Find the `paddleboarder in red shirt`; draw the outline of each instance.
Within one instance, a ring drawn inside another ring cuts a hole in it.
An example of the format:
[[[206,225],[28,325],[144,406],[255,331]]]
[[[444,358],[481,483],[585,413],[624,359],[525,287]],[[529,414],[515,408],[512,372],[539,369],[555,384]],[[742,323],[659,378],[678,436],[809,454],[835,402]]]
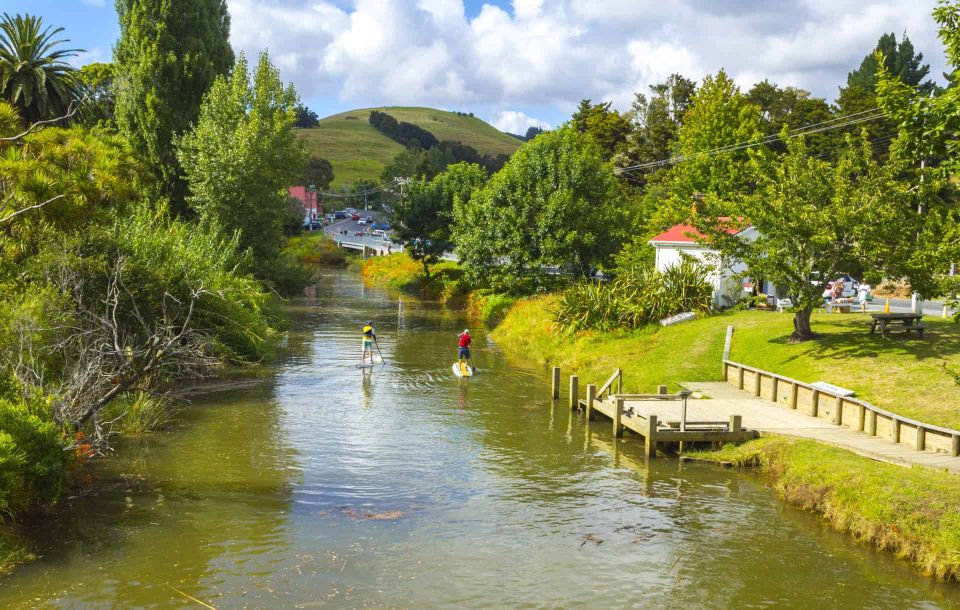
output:
[[[464,329],[462,333],[458,335],[459,342],[458,343],[459,347],[458,352],[458,360],[462,370],[465,364],[472,367],[471,360],[470,347],[472,340],[468,329]]]

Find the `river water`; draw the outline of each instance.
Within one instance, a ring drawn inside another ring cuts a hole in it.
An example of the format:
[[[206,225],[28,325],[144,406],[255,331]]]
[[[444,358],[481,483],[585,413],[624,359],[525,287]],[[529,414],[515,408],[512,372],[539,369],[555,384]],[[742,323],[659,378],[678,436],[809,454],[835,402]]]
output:
[[[500,353],[482,328],[474,329],[478,375],[459,382],[451,373],[457,334],[466,323],[457,313],[364,287],[356,275],[330,271],[291,310],[294,329],[271,378],[256,387],[215,393],[193,401],[176,430],[125,444],[116,457],[96,466],[97,492],[32,530],[44,557],[0,580],[0,608],[203,607],[188,596],[219,608],[344,608],[507,607],[516,608],[700,606],[714,608],[960,608],[960,587],[932,583],[898,560],[855,544],[809,515],[785,506],[752,474],[661,459],[646,467],[637,441],[612,442],[609,421],[586,423],[563,405],[550,404],[546,372]],[[359,328],[368,318],[374,320],[386,363],[367,372],[357,369]]]

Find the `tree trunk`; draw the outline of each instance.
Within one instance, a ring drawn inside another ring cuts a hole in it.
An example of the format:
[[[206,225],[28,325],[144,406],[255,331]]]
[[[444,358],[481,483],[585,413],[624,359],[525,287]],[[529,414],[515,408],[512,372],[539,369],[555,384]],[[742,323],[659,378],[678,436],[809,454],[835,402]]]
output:
[[[800,342],[813,339],[815,336],[811,329],[810,322],[813,307],[807,307],[802,309],[798,309],[795,314],[794,321],[794,330],[791,336],[791,341],[796,342]]]

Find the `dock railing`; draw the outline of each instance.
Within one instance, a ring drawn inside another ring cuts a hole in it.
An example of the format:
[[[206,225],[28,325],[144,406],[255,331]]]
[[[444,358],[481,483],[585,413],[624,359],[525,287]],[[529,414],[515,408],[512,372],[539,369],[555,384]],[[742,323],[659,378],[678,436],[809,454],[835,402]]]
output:
[[[836,394],[821,387],[724,358],[723,363],[723,379],[741,389],[749,391],[755,396],[802,411],[811,416],[828,420],[837,425],[842,425],[873,436],[888,438],[894,442],[911,446],[920,451],[933,451],[947,453],[953,456],[960,456],[960,431],[926,423],[896,414],[858,398]]]

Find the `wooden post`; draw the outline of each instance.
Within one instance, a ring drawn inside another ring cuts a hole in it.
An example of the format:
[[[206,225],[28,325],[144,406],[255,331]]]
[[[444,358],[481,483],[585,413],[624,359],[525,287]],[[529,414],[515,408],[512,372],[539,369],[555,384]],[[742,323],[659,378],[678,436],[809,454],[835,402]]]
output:
[[[960,456],[960,435],[953,435],[952,440],[951,455],[955,457]]]
[[[835,405],[835,411],[833,419],[833,423],[836,425],[842,425],[843,411],[843,398],[837,395]]]
[[[778,403],[778,385],[779,379],[776,377],[772,377],[772,384],[771,399],[773,403]]]
[[[623,369],[617,369],[618,376],[618,380],[617,384],[618,386],[617,393],[622,395],[623,391],[622,370]]]
[[[798,383],[793,383],[791,389],[790,408],[796,411],[798,403]]]
[[[876,411],[870,410],[867,415],[867,433],[871,436],[876,436],[877,420],[877,416]]]
[[[621,423],[624,407],[624,399],[617,397],[614,411],[613,424],[613,434],[615,438],[619,438],[623,436],[623,427]]]
[[[819,409],[819,397],[820,393],[818,390],[814,389],[812,393],[811,404],[812,417],[818,417]]]
[[[742,415],[731,415],[729,421],[729,432],[738,432],[742,430]]]
[[[571,410],[578,408],[578,397],[579,393],[578,376],[573,374],[569,379],[569,390],[570,394],[569,401]]]
[[[756,369],[754,372],[754,395],[759,398],[761,394],[761,382],[762,380],[760,372]]]
[[[665,395],[668,393],[668,389],[667,385],[658,385],[658,389],[657,391],[658,395]]]
[[[560,367],[556,366],[552,368],[552,397],[554,400],[558,400],[560,395]]]
[[[724,382],[729,382],[728,375],[728,370],[729,366],[726,362],[729,360],[732,343],[732,337],[734,330],[733,325],[728,325],[726,333],[724,348],[722,359],[723,359],[722,369]]]
[[[587,421],[591,420],[592,416],[593,405],[596,398],[596,384],[588,384],[586,387],[586,417]]]
[[[656,458],[656,437],[657,433],[658,419],[656,415],[649,415],[647,419],[647,427],[645,437],[645,449],[644,451],[647,458]]]
[[[858,404],[858,419],[857,430],[861,431],[865,430],[865,417],[866,409],[863,404]],[[899,429],[898,434],[899,436]]]
[[[738,389],[743,390],[744,388],[744,369],[742,366],[738,366]]]
[[[918,451],[925,451],[925,429],[921,426],[918,425],[916,429],[916,447]]]
[[[892,441],[895,443],[900,443],[901,429],[901,421],[898,419],[894,419],[893,422]]]

